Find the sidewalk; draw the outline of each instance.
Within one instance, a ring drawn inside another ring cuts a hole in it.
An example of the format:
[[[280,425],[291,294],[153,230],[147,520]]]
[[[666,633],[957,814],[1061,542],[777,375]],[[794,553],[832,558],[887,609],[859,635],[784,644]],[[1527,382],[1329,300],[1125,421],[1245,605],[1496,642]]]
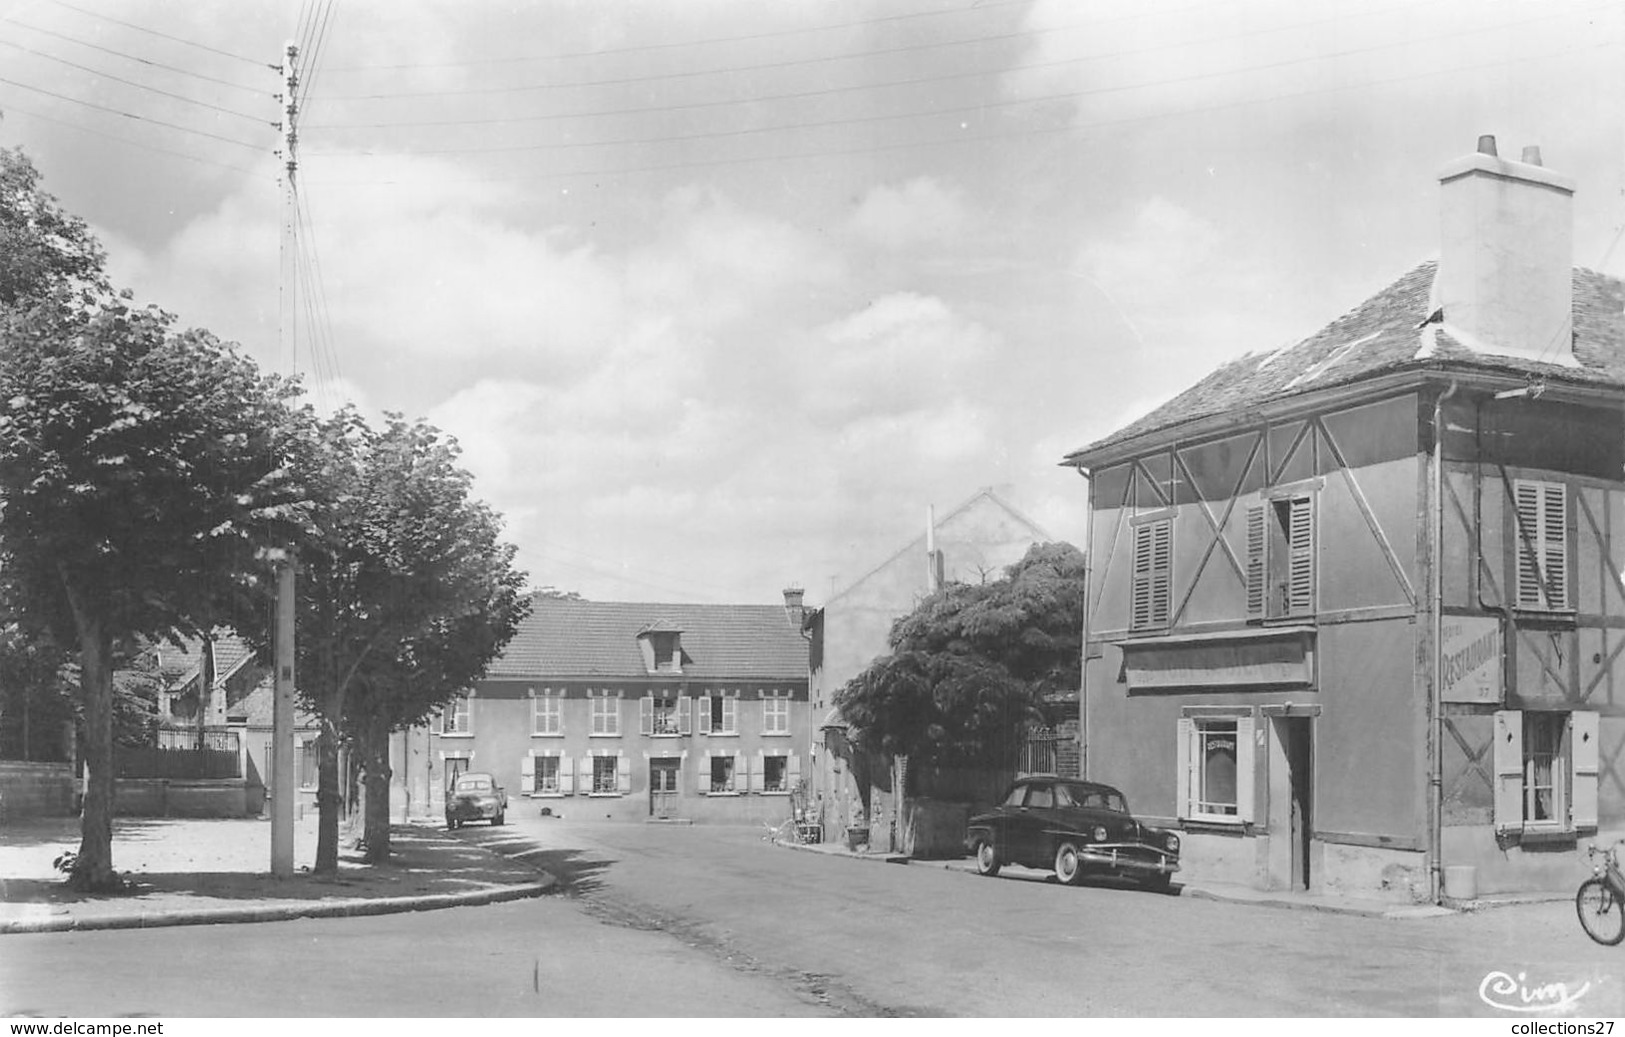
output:
[[[1261,906],[1394,919],[1411,919],[1447,917],[1466,911],[1569,900],[1572,893],[1540,893],[1512,896],[1488,896],[1470,901],[1452,901],[1443,906],[1425,903],[1415,904],[1317,891],[1264,891],[1237,884],[1201,882],[1182,882],[1176,877],[1174,887],[1178,895],[1198,899],[1250,904]],[[969,859],[913,861],[901,854],[878,852],[854,853],[838,843],[806,844],[780,842],[776,844],[791,849],[877,862],[920,865],[974,873],[974,865]],[[1015,869],[1025,873],[1031,869]]]
[[[364,865],[355,851],[341,848],[339,872],[330,876],[312,876],[317,831],[314,814],[295,822],[294,875],[281,880],[270,875],[270,822],[256,819],[115,819],[113,867],[134,886],[129,893],[90,895],[71,892],[51,863],[60,853],[79,847],[78,818],[25,818],[0,828],[0,934],[281,920],[293,918],[362,915],[487,903],[539,895],[553,886],[551,875],[471,845],[436,827],[399,824],[392,829],[392,859],[384,865]]]

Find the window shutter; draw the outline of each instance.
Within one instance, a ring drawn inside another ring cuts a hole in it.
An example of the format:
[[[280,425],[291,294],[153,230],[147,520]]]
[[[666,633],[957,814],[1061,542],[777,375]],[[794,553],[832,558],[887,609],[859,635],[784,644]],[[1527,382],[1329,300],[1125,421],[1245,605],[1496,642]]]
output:
[[[559,785],[560,794],[574,794],[575,774],[572,758],[566,755],[560,755],[557,774]]]
[[[733,791],[744,792],[748,790],[747,780],[747,760],[743,752],[736,752],[734,756]]]
[[[639,699],[639,717],[640,733],[646,736],[653,735],[653,697],[648,694]]]
[[[800,781],[800,760],[798,754],[792,753],[788,755],[787,766],[787,779],[790,789],[793,790],[797,787]]]
[[[1311,614],[1314,610],[1314,571],[1313,515],[1312,498],[1306,496],[1292,499],[1289,505],[1289,526],[1288,530],[1289,566],[1288,614],[1293,615]]]
[[[732,696],[723,698],[722,709],[722,724],[721,733],[734,734],[738,731],[737,717],[739,700]]]
[[[631,758],[624,756],[620,756],[617,761],[617,788],[620,793],[625,794],[631,792]]]
[[[712,730],[711,696],[702,696],[697,699],[698,715],[698,729],[700,734],[710,734]]]
[[[617,696],[610,698],[608,725],[607,733],[618,736],[621,732],[621,701]]]
[[[1237,820],[1244,824],[1252,822],[1254,818],[1255,752],[1255,722],[1252,716],[1237,717],[1236,726],[1237,749],[1236,760],[1237,774],[1236,778]]]
[[[1541,582],[1538,562],[1539,554],[1539,489],[1534,483],[1514,481],[1516,567],[1516,598],[1518,606],[1538,606],[1542,603]]]
[[[761,721],[759,730],[764,733],[769,731],[771,722],[769,714],[770,699],[763,698],[760,702],[761,716]]]
[[[1517,526],[1516,549],[1517,558],[1516,571],[1517,603],[1523,607],[1560,609],[1569,607],[1568,566],[1568,522],[1567,489],[1565,484],[1518,480],[1514,482],[1515,513]]]
[[[1570,824],[1575,828],[1598,828],[1599,712],[1578,711],[1571,714],[1569,734],[1571,770]]]
[[[1166,626],[1168,622],[1171,593],[1170,581],[1171,563],[1171,520],[1161,520],[1136,527],[1134,531],[1133,571],[1131,599],[1131,629],[1144,629]]]
[[[1176,772],[1176,817],[1185,818],[1190,817],[1191,761],[1191,750],[1193,735],[1193,721],[1188,718],[1180,718],[1177,722]]]
[[[707,756],[703,758],[696,758],[697,780],[697,789],[699,793],[704,794],[710,791],[711,758]]]
[[[590,794],[594,788],[593,780],[594,758],[589,754],[581,757],[579,762],[578,779],[578,788],[582,794]]]
[[[764,776],[764,762],[759,750],[757,755],[749,759],[750,770],[748,776],[747,792],[760,793],[765,789]]]
[[[1265,615],[1267,564],[1267,512],[1265,503],[1248,506],[1246,520],[1247,566],[1246,571],[1246,612],[1249,617],[1261,617]]]
[[[1522,711],[1499,711],[1494,714],[1494,740],[1493,759],[1495,775],[1494,804],[1494,820],[1497,831],[1521,830],[1524,818],[1523,801],[1523,728]]]
[[[526,794],[535,790],[535,756],[528,753],[522,757],[521,770],[521,791]]]
[[[1560,609],[1569,607],[1567,548],[1567,487],[1559,482],[1543,485],[1542,507],[1543,572],[1549,608]]]
[[[690,735],[692,730],[692,698],[683,695],[677,701],[678,734],[684,736]]]

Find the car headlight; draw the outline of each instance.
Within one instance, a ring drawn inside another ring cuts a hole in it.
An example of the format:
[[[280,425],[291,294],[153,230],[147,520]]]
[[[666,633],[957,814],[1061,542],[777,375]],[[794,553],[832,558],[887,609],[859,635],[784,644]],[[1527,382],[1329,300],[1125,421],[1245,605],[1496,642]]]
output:
[[[1106,840],[1108,835],[1107,831],[1104,826],[1097,825],[1092,833],[1096,842],[1102,842]]]
[[[1177,853],[1180,847],[1180,840],[1177,834],[1171,833],[1167,833],[1165,840],[1165,845],[1170,852]]]

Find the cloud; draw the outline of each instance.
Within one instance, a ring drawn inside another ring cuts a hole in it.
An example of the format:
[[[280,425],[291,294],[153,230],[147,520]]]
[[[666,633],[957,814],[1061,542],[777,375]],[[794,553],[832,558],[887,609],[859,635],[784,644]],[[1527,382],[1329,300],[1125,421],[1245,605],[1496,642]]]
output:
[[[955,238],[961,234],[968,221],[965,198],[961,192],[943,186],[931,177],[917,177],[898,186],[882,185],[874,187],[866,194],[849,220],[850,229],[864,240],[883,247],[895,249]]]

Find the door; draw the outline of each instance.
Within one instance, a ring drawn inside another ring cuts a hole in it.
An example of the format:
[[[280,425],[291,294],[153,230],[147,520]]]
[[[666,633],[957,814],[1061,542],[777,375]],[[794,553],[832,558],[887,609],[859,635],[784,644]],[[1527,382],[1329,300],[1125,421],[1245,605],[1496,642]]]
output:
[[[1009,831],[1011,861],[1034,867],[1046,867],[1053,851],[1045,831],[1054,825],[1054,789],[1048,782],[1035,782],[1028,786],[1025,802],[1014,814]]]
[[[1310,849],[1312,837],[1312,717],[1287,717],[1281,726],[1285,736],[1284,750],[1289,774],[1289,820],[1290,882],[1293,889],[1309,889],[1312,883]]]
[[[650,816],[660,818],[667,818],[675,815],[677,808],[677,784],[680,767],[680,758],[651,758],[649,762]]]

